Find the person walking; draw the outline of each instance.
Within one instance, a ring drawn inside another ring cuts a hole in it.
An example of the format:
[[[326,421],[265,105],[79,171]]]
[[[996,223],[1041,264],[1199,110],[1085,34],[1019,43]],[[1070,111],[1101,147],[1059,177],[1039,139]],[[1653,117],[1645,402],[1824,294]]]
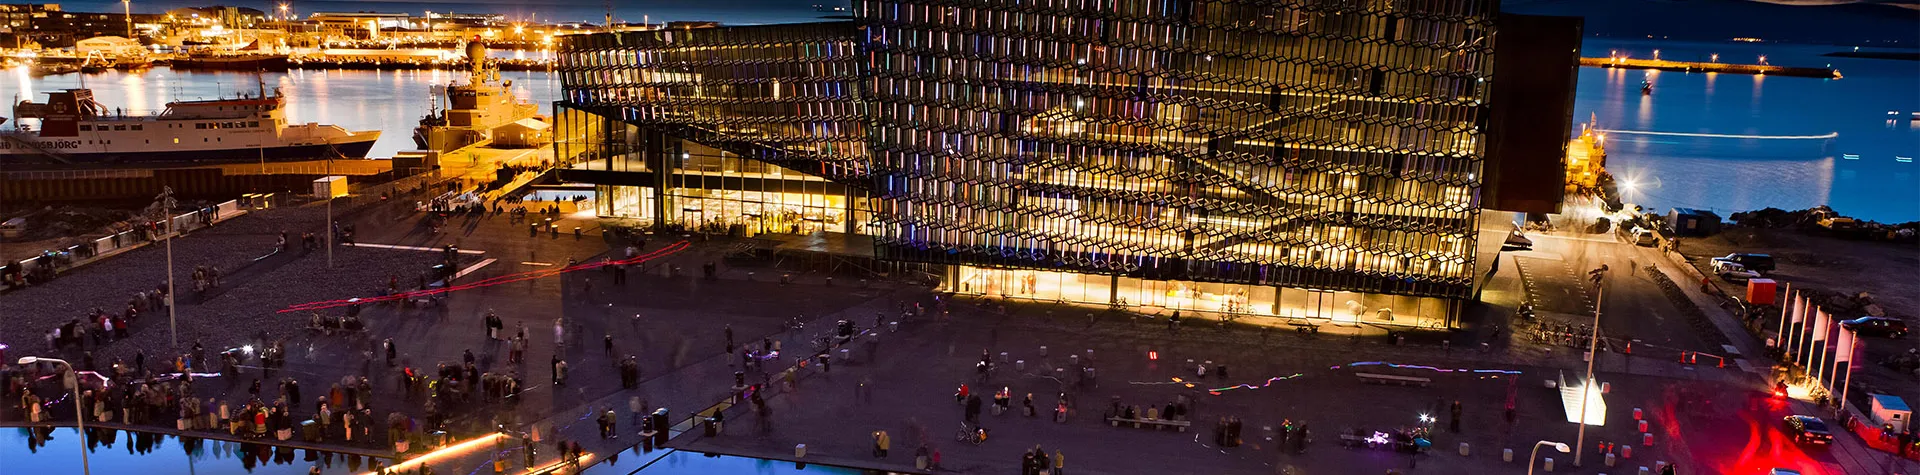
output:
[[[605,411],[600,418],[601,439],[618,438],[615,429],[617,422],[617,416],[613,408],[610,405]]]
[[[392,339],[388,338],[383,341],[383,346],[385,355],[386,365],[390,367],[394,366],[394,361],[397,355],[397,351],[394,343]]]
[[[1461,430],[1461,421],[1463,413],[1463,405],[1461,401],[1457,400],[1452,403],[1451,408],[1450,431],[1458,434]]]
[[[731,355],[733,353],[735,345],[734,332],[730,325],[724,327],[725,347],[723,354]]]
[[[874,456],[877,458],[886,458],[890,447],[890,437],[885,430],[880,430],[873,433],[874,444],[873,449]]]

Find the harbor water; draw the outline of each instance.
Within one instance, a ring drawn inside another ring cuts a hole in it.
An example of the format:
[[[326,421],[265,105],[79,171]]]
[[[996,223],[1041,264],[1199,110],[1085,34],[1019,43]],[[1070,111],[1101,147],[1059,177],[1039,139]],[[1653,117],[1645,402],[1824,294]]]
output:
[[[1920,156],[1920,121],[1910,120],[1920,108],[1920,73],[1914,61],[1828,57],[1825,53],[1853,50],[1839,46],[1653,41],[1588,40],[1582,56],[1652,58],[1656,49],[1660,59],[1713,62],[1758,63],[1762,54],[1771,65],[1837,68],[1845,78],[1837,80],[1789,77],[1590,68],[1580,71],[1575,110],[1577,124],[1596,117],[1601,129],[1623,131],[1607,134],[1608,168],[1623,184],[1624,199],[1662,212],[1674,207],[1709,209],[1725,217],[1733,212],[1772,207],[1791,210],[1823,205],[1857,218],[1893,223],[1920,220],[1920,164],[1899,159]],[[1642,82],[1652,83],[1652,94],[1642,94]]]

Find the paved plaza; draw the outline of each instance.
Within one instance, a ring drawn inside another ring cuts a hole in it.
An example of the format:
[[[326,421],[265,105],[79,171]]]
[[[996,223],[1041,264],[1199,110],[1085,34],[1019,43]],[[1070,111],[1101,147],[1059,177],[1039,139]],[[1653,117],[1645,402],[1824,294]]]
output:
[[[1638,269],[1664,266],[1632,248],[1583,237],[1510,256],[1458,332],[1415,332],[1393,345],[1380,327],[1329,327],[1311,336],[1258,317],[1225,324],[1197,315],[1177,326],[1142,314],[1058,303],[939,295],[897,279],[824,276],[729,260],[737,241],[662,234],[623,239],[567,206],[557,222],[562,232],[533,234],[506,215],[455,216],[437,233],[404,203],[389,203],[346,217],[362,246],[336,246],[332,268],[322,250],[268,256],[280,231],[320,231],[326,218],[311,206],[255,212],[174,242],[177,273],[201,264],[230,269],[219,289],[179,301],[180,347],[171,346],[164,312],[144,312],[127,337],[57,352],[45,345],[45,332],[94,308],[119,309],[136,293],[164,280],[165,252],[154,245],[70,272],[47,285],[0,295],[7,356],[46,355],[82,362],[90,352],[97,368],[144,351],[152,368],[198,341],[211,351],[281,341],[290,352],[286,368],[263,374],[254,359],[237,375],[199,378],[194,393],[240,404],[254,379],[264,380],[263,399],[280,396],[276,380],[297,377],[307,394],[321,394],[344,377],[365,376],[372,383],[371,412],[427,420],[424,398],[400,386],[400,367],[431,373],[441,363],[459,366],[469,350],[480,372],[516,375],[524,384],[514,403],[473,401],[447,408],[445,427],[458,440],[503,428],[515,438],[540,434],[535,467],[555,463],[555,441],[576,441],[595,455],[632,454],[638,439],[628,401],[670,410],[674,422],[730,398],[741,363],[725,352],[777,341],[783,351],[743,377],[764,386],[765,417],[744,402],[724,411],[724,429],[711,438],[698,429],[675,433],[674,449],[790,460],[805,443],[805,461],[903,472],[1018,473],[1022,452],[1039,445],[1076,473],[1524,473],[1527,452],[1538,439],[1573,442],[1577,436],[1552,381],[1575,380],[1586,366],[1576,348],[1531,340],[1508,316],[1525,294],[1565,290],[1562,273],[1600,264]],[[1571,468],[1572,454],[1553,454],[1559,473],[1627,473],[1660,461],[1678,464],[1681,473],[1737,473],[1778,460],[1841,466],[1840,454],[1784,448],[1756,455],[1755,447],[1778,441],[1773,422],[1795,407],[1766,399],[1760,377],[1735,365],[1685,364],[1652,351],[1602,354],[1596,366],[1607,387],[1605,425],[1588,430],[1584,467]],[[442,259],[441,246],[458,245],[462,284],[612,259],[680,246],[685,249],[628,269],[624,284],[606,268],[452,291],[432,307],[368,304],[364,332],[323,333],[306,329],[309,312],[278,313],[293,304],[375,296],[393,279],[403,288]],[[1711,352],[1725,336],[1699,333],[1651,280],[1637,271],[1616,277],[1604,332],[1630,334],[1656,347]],[[1144,408],[1186,399],[1192,428],[1186,432],[1111,426],[1103,417],[1114,401]],[[991,437],[978,446],[955,441],[965,416],[954,394],[962,383],[988,402],[1001,387],[1012,392],[1011,411],[979,415]],[[1341,435],[1386,433],[1431,424],[1433,449],[1417,456],[1385,449],[1343,447]],[[849,360],[786,371],[843,318],[867,332],[843,347]],[[471,473],[498,455],[524,471],[524,454],[518,443],[435,462],[441,473]],[[503,318],[506,334],[528,334],[525,361],[508,362],[509,343],[488,338],[482,321],[489,311]],[[348,453],[382,453],[392,448],[385,434],[349,441],[336,431],[316,446]],[[1549,318],[1571,319],[1591,310],[1578,294],[1566,293],[1543,305]],[[1273,429],[1288,420],[1308,426],[1312,441],[1301,451],[1283,446]],[[1357,372],[1430,379],[1430,387],[1366,384]],[[1221,446],[1214,430],[1222,417],[1241,420],[1240,445]],[[641,382],[624,390],[615,363],[631,355],[640,363]],[[610,408],[618,415],[617,438],[601,439],[595,418]],[[1611,469],[1596,447],[1603,442],[1634,448]],[[934,470],[916,469],[914,453],[923,446],[941,460]],[[1655,444],[1644,446],[1634,417],[1636,407],[1649,421]],[[885,430],[893,442],[884,458],[872,451],[872,433]],[[553,384],[551,361],[566,360],[570,374],[564,385]],[[1064,423],[1051,416],[1062,393],[1072,402]],[[390,367],[378,345],[391,338],[397,356]],[[291,404],[296,420],[313,416],[313,404]],[[9,403],[0,418],[17,425],[24,416]],[[975,370],[984,352],[996,365],[988,376]],[[1024,416],[1022,400],[1031,393],[1037,415]],[[1451,428],[1454,403],[1460,406],[1459,430]],[[924,312],[902,317],[916,303]]]

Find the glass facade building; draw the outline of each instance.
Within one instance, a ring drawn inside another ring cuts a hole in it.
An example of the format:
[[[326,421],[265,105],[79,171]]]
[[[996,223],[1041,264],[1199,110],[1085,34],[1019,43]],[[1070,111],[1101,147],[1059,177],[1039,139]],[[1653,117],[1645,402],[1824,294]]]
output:
[[[739,204],[720,213],[750,215],[751,203],[805,201],[806,183],[817,183],[823,209],[838,208],[839,231],[871,236],[881,259],[950,265],[947,286],[955,291],[1097,303],[1442,326],[1461,300],[1473,298],[1485,249],[1482,221],[1506,222],[1507,214],[1484,216],[1493,103],[1497,0],[858,0],[852,22],[600,34],[566,37],[560,60],[565,99],[555,105],[561,120],[559,157],[574,157],[572,177],[638,189],[634,214],[668,224],[690,220],[666,202],[697,194]],[[685,177],[721,175],[718,186],[685,187]],[[778,193],[746,189],[778,182]]]

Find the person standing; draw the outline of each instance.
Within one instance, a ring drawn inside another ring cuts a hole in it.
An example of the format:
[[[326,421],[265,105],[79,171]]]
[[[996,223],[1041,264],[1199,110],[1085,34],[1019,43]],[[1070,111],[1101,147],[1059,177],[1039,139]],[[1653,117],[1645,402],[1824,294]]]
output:
[[[613,336],[609,333],[603,337],[603,347],[605,356],[606,356],[617,365],[617,359],[614,359],[614,343]]]
[[[876,458],[886,458],[890,447],[890,437],[885,430],[881,430],[873,432],[874,444],[873,452]]]
[[[724,328],[725,348],[722,354],[732,354],[735,346],[734,333],[730,325],[726,325]]]
[[[553,326],[554,343],[557,349],[564,345],[564,329],[562,320],[556,319]]]
[[[394,343],[392,339],[388,338],[383,341],[383,345],[385,354],[386,365],[390,367],[394,366],[394,361],[397,355],[397,351]]]
[[[1451,408],[1450,431],[1454,433],[1460,433],[1460,429],[1463,412],[1463,405],[1461,401],[1457,400],[1452,403]]]

